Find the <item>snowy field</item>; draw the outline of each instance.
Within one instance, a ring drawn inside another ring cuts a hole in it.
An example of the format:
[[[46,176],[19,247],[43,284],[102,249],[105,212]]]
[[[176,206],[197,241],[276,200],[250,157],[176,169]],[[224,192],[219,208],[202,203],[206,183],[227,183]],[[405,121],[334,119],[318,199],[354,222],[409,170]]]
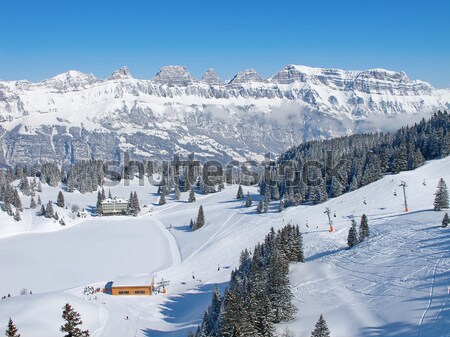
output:
[[[198,324],[210,300],[214,286],[224,287],[244,248],[251,248],[262,239],[272,226],[277,229],[290,222],[300,225],[303,234],[306,263],[291,266],[291,283],[298,311],[295,320],[279,326],[280,331],[286,327],[295,332],[295,336],[309,336],[318,317],[323,312],[333,336],[450,336],[449,278],[450,274],[450,229],[439,227],[445,212],[433,212],[432,206],[438,179],[442,177],[450,184],[450,158],[429,162],[418,170],[387,176],[377,182],[317,206],[301,206],[278,213],[278,202],[273,202],[269,213],[256,215],[257,188],[244,188],[244,194],[249,190],[255,203],[252,208],[244,207],[243,202],[235,199],[237,186],[227,186],[223,192],[204,196],[198,194],[196,203],[187,203],[187,193],[182,193],[181,201],[175,201],[170,195],[165,206],[157,206],[156,188],[149,184],[111,187],[111,194],[128,198],[130,191],[137,190],[143,212],[137,217],[97,217],[93,215],[97,194],[64,193],[68,209],[57,208],[58,213],[66,219],[66,226],[35,216],[35,210],[25,209],[20,224],[0,211],[0,263],[1,267],[0,296],[11,294],[11,298],[0,300],[0,326],[5,326],[11,316],[23,337],[60,336],[62,306],[68,301],[81,313],[84,329],[89,328],[93,337],[181,337]],[[103,287],[107,281],[141,284],[149,282],[154,275],[156,280],[169,280],[168,293],[147,297],[113,297],[105,294],[83,295],[84,286]],[[347,249],[346,241],[351,217],[359,218],[364,212],[369,218],[370,238],[351,250]],[[191,218],[195,219],[200,204],[204,206],[206,226],[192,233],[188,225]],[[44,204],[49,200],[55,200],[59,189],[44,185],[40,195]],[[89,217],[71,219],[70,207],[74,203],[87,210]],[[409,213],[405,214],[402,193],[399,185],[402,180],[407,182]],[[329,234],[325,206],[332,210],[335,232]],[[33,291],[32,295],[19,295],[22,288]],[[29,205],[29,197],[22,197],[25,208]]]

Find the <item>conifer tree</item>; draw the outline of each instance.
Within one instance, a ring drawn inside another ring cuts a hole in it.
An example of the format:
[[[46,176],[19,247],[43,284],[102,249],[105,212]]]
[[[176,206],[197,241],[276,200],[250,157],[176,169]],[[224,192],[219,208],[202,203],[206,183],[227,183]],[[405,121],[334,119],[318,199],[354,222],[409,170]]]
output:
[[[190,223],[189,225],[192,231],[195,231],[197,229],[195,223],[192,219],[190,219]]]
[[[442,226],[443,228],[447,227],[449,222],[449,218],[448,213],[445,213],[444,217],[442,221]]]
[[[36,207],[36,203],[33,196],[31,196],[30,204],[30,208],[33,209],[37,208]]]
[[[54,212],[53,207],[51,202],[49,201],[47,204],[46,208],[45,209],[45,216],[48,218],[52,218],[54,216]]]
[[[448,193],[447,186],[443,178],[441,178],[438,183],[437,189],[435,195],[434,205],[434,209],[435,211],[439,211],[445,208],[449,208],[449,198]]]
[[[38,192],[42,192],[42,187],[41,182],[39,179],[37,186],[37,190]]]
[[[41,209],[40,210],[39,215],[44,216],[45,216],[46,212],[44,205],[41,205]]]
[[[138,192],[134,191],[133,196],[133,203],[134,209],[135,209],[137,213],[141,211],[140,205],[137,193]]]
[[[364,213],[361,218],[360,226],[359,231],[359,241],[361,242],[365,241],[363,240],[369,236],[369,228],[367,216]]]
[[[238,189],[236,197],[238,199],[242,199],[244,196],[243,190],[241,184],[240,186],[239,184]]]
[[[174,192],[175,198],[176,200],[180,200],[180,190],[178,184],[175,184],[175,188]]]
[[[79,326],[82,324],[81,318],[79,313],[74,310],[72,306],[67,302],[63,308],[63,312],[62,317],[65,322],[60,328],[61,332],[65,333],[64,337],[89,337],[89,331],[87,330],[82,331]]]
[[[12,210],[11,205],[8,201],[4,201],[3,205],[2,206],[2,210],[7,213],[7,214],[11,216],[12,214],[13,216],[13,214]]]
[[[200,205],[198,212],[198,214],[196,224],[196,228],[199,229],[205,225],[205,220],[204,213],[202,205]]]
[[[112,199],[111,191],[109,188],[108,194],[108,198],[111,199]]]
[[[245,205],[247,207],[251,207],[253,202],[253,201],[249,192],[247,192],[247,195]]]
[[[282,198],[279,203],[279,212],[282,212],[284,209],[284,201]]]
[[[166,204],[165,195],[164,191],[161,191],[159,202],[159,205],[162,205]]]
[[[347,243],[349,247],[350,249],[358,243],[358,238],[356,226],[356,222],[353,218],[351,221],[351,226],[348,233]]]
[[[17,221],[21,221],[21,218],[19,210],[16,208],[16,211],[14,215],[14,220]]]
[[[63,208],[65,206],[65,202],[64,197],[61,191],[59,191],[57,198],[57,206]]]
[[[37,205],[42,205],[42,202],[40,196],[38,195]]]
[[[101,193],[101,201],[105,200],[106,199],[105,192],[104,188],[102,186]]]
[[[211,303],[205,313],[203,321],[200,328],[200,336],[204,337],[211,336],[218,336],[218,326],[220,313],[222,302],[222,298],[219,289],[216,287],[214,290],[211,301]]]
[[[99,191],[97,195],[96,210],[97,215],[101,215],[102,213],[102,195],[100,191]]]
[[[191,189],[189,193],[188,202],[195,202],[196,200],[195,193],[193,189]]]
[[[17,189],[14,189],[13,205],[20,211],[23,211],[23,208],[21,200]]]
[[[257,213],[261,214],[262,213],[264,208],[263,203],[262,199],[261,201],[260,199],[258,203],[257,210],[256,208]]]
[[[5,331],[5,336],[10,337],[21,337],[21,336],[18,332],[18,330],[14,324],[11,318],[9,318],[8,325],[6,332]]]
[[[326,322],[322,315],[320,315],[319,320],[316,322],[314,330],[312,332],[311,337],[328,337],[330,336],[330,332],[329,330]]]

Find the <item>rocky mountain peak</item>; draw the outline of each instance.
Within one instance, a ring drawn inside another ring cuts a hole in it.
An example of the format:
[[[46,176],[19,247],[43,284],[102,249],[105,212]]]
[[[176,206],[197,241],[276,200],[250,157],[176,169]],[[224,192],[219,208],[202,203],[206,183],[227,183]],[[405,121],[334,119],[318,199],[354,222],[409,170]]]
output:
[[[213,68],[209,68],[205,73],[202,78],[202,81],[207,83],[211,85],[219,85],[223,83],[217,75],[216,72]]]
[[[95,83],[99,80],[92,74],[86,74],[75,70],[71,70],[64,73],[55,76],[49,79],[42,81],[41,83],[46,86],[63,92],[68,91],[74,91],[86,88]]]
[[[161,84],[166,84],[170,86],[172,85],[181,86],[187,86],[193,83],[193,79],[187,70],[186,67],[182,66],[174,65],[176,66],[169,65],[171,66],[165,66],[161,67],[159,72],[158,72],[153,80],[154,81]]]
[[[124,66],[119,69],[113,72],[111,76],[107,79],[109,80],[120,79],[129,79],[133,78],[127,66]]]
[[[256,71],[255,69],[247,69],[242,71],[237,74],[230,80],[229,84],[240,84],[252,82],[264,82],[264,81]]]

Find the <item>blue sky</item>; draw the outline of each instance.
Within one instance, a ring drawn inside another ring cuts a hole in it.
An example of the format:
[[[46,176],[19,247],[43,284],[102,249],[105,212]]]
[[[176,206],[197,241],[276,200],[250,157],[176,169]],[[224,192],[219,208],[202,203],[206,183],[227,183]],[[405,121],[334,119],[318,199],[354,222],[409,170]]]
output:
[[[0,80],[24,79],[38,81],[71,69],[92,73],[101,78],[107,77],[117,68],[127,64],[135,78],[153,78],[160,66],[172,64],[185,65],[194,77],[200,78],[206,68],[213,67],[223,80],[246,68],[254,68],[266,78],[288,64],[302,64],[312,66],[351,69],[383,68],[406,71],[410,78],[424,80],[439,88],[450,87],[450,1],[379,0],[375,1],[283,1],[247,0],[235,1],[201,0],[165,1],[27,0],[0,0]]]

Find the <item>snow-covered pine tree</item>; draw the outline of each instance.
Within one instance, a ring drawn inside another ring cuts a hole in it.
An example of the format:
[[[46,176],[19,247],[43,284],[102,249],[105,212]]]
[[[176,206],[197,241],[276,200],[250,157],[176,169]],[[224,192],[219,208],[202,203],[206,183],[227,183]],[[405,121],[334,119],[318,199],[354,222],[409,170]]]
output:
[[[41,216],[45,216],[46,212],[44,205],[41,205],[41,210],[40,208],[39,215]]]
[[[133,196],[133,205],[136,212],[136,214],[140,212],[141,210],[139,201],[138,196],[136,191],[134,191]]]
[[[205,225],[205,220],[204,211],[202,205],[200,205],[198,212],[198,214],[196,224],[197,229],[199,229]]]
[[[449,222],[449,218],[448,213],[445,213],[444,217],[442,221],[442,227],[445,228],[447,227]]]
[[[111,199],[112,199],[111,191],[109,188],[108,194],[108,198]]]
[[[349,247],[350,249],[358,243],[358,236],[356,226],[356,222],[353,218],[351,221],[351,226],[348,233],[347,243]]]
[[[175,184],[175,186],[174,195],[176,200],[180,200],[180,194],[181,196],[180,190],[178,184]]]
[[[45,209],[45,217],[50,218],[52,218],[54,216],[54,212],[53,207],[51,202],[50,200],[47,204],[46,208]]]
[[[17,221],[21,221],[21,218],[19,210],[16,208],[16,211],[14,215],[14,220]]]
[[[197,229],[197,226],[195,222],[191,219],[191,222],[189,222],[189,227],[191,227],[191,230],[194,231]]]
[[[97,195],[96,209],[96,213],[97,215],[101,215],[102,213],[102,195],[100,191],[99,191]]]
[[[63,195],[61,191],[60,190],[57,196],[57,201],[56,203],[58,207],[64,208],[65,204],[64,196]]]
[[[245,206],[247,207],[251,207],[253,202],[252,198],[249,192],[247,192],[247,198],[246,196]]]
[[[321,314],[318,320],[315,325],[315,327],[311,334],[311,337],[330,337],[330,332],[329,330],[326,322],[322,315]]]
[[[18,330],[13,322],[11,318],[9,318],[8,324],[7,328],[5,332],[5,336],[10,337],[21,337],[21,336],[18,332]]]
[[[22,176],[21,180],[19,184],[19,187],[23,194],[27,196],[29,196],[31,192],[30,187],[28,180],[26,176]]]
[[[449,208],[449,198],[448,193],[447,186],[443,178],[440,178],[435,195],[434,205],[434,209],[435,211],[439,211],[446,208]]]
[[[240,186],[239,184],[238,189],[236,197],[238,199],[242,199],[244,196],[243,190],[241,184]]]
[[[21,200],[17,189],[14,189],[14,192],[13,203],[12,203],[14,207],[20,211],[23,211],[23,208]]]
[[[284,209],[284,203],[285,205],[284,200],[285,199],[280,199],[279,206],[279,212],[282,212]]]
[[[161,205],[167,204],[166,203],[165,195],[164,191],[161,191],[160,196],[160,198],[158,204]]]
[[[3,205],[2,206],[2,210],[8,214],[8,215],[12,216],[13,214],[12,210],[11,205],[8,201],[4,201]]]
[[[188,202],[195,202],[196,200],[195,193],[193,189],[191,188],[189,193]]]
[[[37,186],[37,190],[38,192],[42,192],[42,187],[41,182],[39,179]]]
[[[361,218],[361,220],[359,230],[359,242],[363,242],[365,238],[367,238],[369,235],[369,228],[367,216],[364,213]]]
[[[56,210],[53,217],[55,220],[59,220],[59,216]]]
[[[205,313],[203,321],[200,328],[201,332],[199,337],[203,337],[218,336],[218,326],[220,313],[222,302],[222,298],[219,289],[216,287],[214,290],[211,301],[211,303]]]
[[[33,196],[31,196],[30,204],[30,208],[33,209],[37,208],[36,207],[36,203]]]
[[[104,188],[102,186],[101,193],[101,201],[105,200],[106,199],[105,192]]]
[[[62,317],[65,322],[60,328],[61,332],[65,333],[64,337],[89,337],[89,330],[81,330],[79,326],[82,324],[81,318],[79,313],[74,310],[72,306],[67,302],[63,308],[63,312]]]
[[[42,205],[42,202],[40,197],[38,194],[37,205]]]
[[[128,211],[132,214],[134,214],[135,211],[134,206],[134,196],[132,191],[131,190],[130,195],[128,201]]]
[[[290,288],[288,275],[289,271],[288,261],[281,248],[279,248],[276,244],[272,250],[268,267],[268,295],[275,315],[274,320],[275,323],[292,319],[294,312],[295,314],[296,309],[292,302],[293,295]]]
[[[262,200],[259,200],[258,204],[257,209],[256,208],[257,213],[261,214],[262,213],[264,209],[263,202]]]

